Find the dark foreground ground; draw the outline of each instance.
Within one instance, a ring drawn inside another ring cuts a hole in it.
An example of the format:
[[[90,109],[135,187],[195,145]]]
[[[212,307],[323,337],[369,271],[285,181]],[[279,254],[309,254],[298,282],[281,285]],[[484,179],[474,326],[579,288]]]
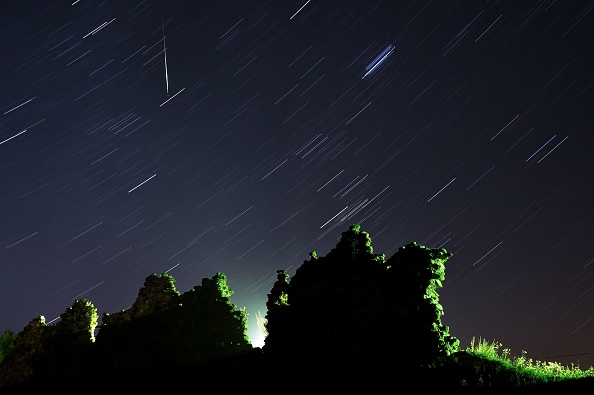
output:
[[[0,388],[0,394],[18,394],[38,392],[68,394],[96,394],[119,393],[150,394],[208,394],[263,395],[324,393],[331,394],[392,394],[396,393],[427,394],[450,392],[458,394],[545,394],[549,393],[564,394],[585,394],[594,392],[594,378],[582,379],[522,387],[515,387],[495,377],[488,384],[484,379],[481,385],[470,379],[466,380],[466,386],[459,385],[465,373],[452,368],[442,372],[414,371],[384,358],[329,358],[311,357],[267,359],[259,348],[241,356],[220,358],[206,363],[193,366],[156,366],[152,368],[135,369],[123,366],[99,366],[93,371],[71,375],[65,373],[37,379],[31,382],[8,387]]]

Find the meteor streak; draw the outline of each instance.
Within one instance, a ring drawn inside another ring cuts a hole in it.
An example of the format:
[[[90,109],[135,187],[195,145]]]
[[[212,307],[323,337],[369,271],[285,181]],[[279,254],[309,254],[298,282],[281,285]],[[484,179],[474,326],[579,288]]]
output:
[[[164,29],[164,23],[163,26],[163,34],[164,54],[164,62],[165,70],[166,90],[168,97],[169,95],[169,90],[168,75],[167,62],[166,51],[166,47]]]

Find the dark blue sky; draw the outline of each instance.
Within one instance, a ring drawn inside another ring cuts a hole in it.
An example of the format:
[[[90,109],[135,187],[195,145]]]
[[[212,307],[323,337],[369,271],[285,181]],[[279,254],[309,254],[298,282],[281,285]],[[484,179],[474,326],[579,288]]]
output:
[[[266,314],[265,302],[278,268],[293,274],[312,249],[325,256],[352,222],[371,234],[375,252],[389,255],[411,241],[452,252],[440,297],[445,313],[443,321],[466,347],[473,337],[498,341],[518,355],[524,349],[531,358],[579,364],[584,368],[594,365],[594,327],[593,166],[594,100],[593,71],[594,4],[590,1],[286,1],[70,1],[1,3],[0,110],[0,329],[18,331],[39,314],[52,322],[78,298],[91,300],[101,315],[130,307],[148,274],[169,272],[182,293],[219,271],[227,275],[235,304],[249,312],[250,338],[259,345],[256,314]]]

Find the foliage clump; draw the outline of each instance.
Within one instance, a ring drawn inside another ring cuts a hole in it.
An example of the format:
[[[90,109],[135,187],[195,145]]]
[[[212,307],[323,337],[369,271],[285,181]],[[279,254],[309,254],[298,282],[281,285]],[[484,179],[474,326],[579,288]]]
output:
[[[0,364],[6,356],[14,346],[14,343],[17,333],[13,331],[9,330],[5,330],[0,339]]]
[[[43,351],[43,342],[44,332],[47,327],[44,316],[38,316],[29,322],[22,331],[18,333],[14,341],[13,347],[5,357],[0,366],[0,386],[12,385],[24,382],[30,379],[33,373],[33,367],[36,356],[41,355]]]
[[[146,315],[167,310],[177,303],[180,295],[174,285],[175,279],[170,275],[166,273],[158,275],[153,273],[146,278],[143,287],[139,290],[137,299],[129,309],[113,313],[114,314],[104,313],[102,320],[102,325],[107,326],[124,322]]]
[[[450,355],[459,349],[459,340],[449,334],[449,328],[440,324],[443,311],[437,291],[445,277],[445,262],[453,255],[444,249],[431,249],[413,242],[401,248],[387,261],[384,254],[374,254],[370,235],[361,229],[359,224],[353,224],[342,236],[336,247],[325,256],[310,254],[311,258],[302,264],[291,279],[285,271],[278,271],[278,279],[268,297],[267,338],[263,349],[270,353],[288,353],[296,356],[322,354],[340,350],[348,350],[359,355],[377,356],[397,355],[399,359],[415,365],[428,364],[437,358]]]
[[[231,302],[231,297],[235,292],[228,287],[226,274],[218,271],[212,278],[203,278],[200,285],[181,295],[181,308],[184,313],[183,323],[188,323],[184,327],[188,332],[188,336],[192,336],[202,348],[207,348],[237,350],[244,350],[252,347],[247,333],[247,316],[245,310],[239,310],[236,305]]]
[[[394,303],[395,311],[393,323],[396,327],[404,329],[403,333],[405,337],[414,340],[414,348],[405,348],[406,352],[435,357],[451,354],[459,350],[459,340],[453,336],[449,334],[449,327],[442,325],[441,320],[444,313],[443,308],[439,302],[439,296],[437,290],[443,287],[442,283],[445,279],[445,263],[452,255],[443,248],[437,249],[429,248],[414,242],[402,247],[386,262],[388,277],[386,285],[394,287]]]
[[[97,336],[101,359],[109,362],[109,366],[130,366],[151,368],[200,363],[215,357],[237,353],[252,348],[247,335],[247,317],[245,311],[241,311],[229,300],[233,292],[228,286],[225,274],[218,272],[212,278],[203,278],[201,284],[182,294],[177,291],[173,285],[173,277],[166,274],[149,276],[139,294],[137,302],[129,309],[133,319],[115,324],[107,322]]]
[[[229,300],[233,292],[227,285],[227,277],[218,271],[212,278],[204,278],[200,285],[181,295],[175,288],[173,277],[165,273],[149,275],[138,293],[138,297],[130,308],[113,314],[104,314],[101,327],[97,335],[93,334],[98,323],[98,314],[92,303],[84,299],[78,300],[60,316],[60,321],[53,325],[47,325],[43,316],[35,318],[13,339],[6,337],[11,346],[0,364],[0,387],[23,383],[66,385],[73,381],[93,380],[95,376],[116,378],[126,376],[131,372],[169,370],[176,366],[185,366],[203,363],[217,357],[239,354],[252,348],[247,335],[247,317],[245,311],[241,311]]]
[[[37,380],[43,380],[55,374],[57,369],[65,371],[78,364],[82,355],[90,349],[95,340],[94,332],[98,321],[97,310],[91,302],[85,299],[74,300],[73,305],[60,315],[60,321],[54,325],[47,325],[44,316],[39,316],[30,321],[24,329],[15,336],[13,346],[0,365],[0,386],[9,385],[27,381],[33,378],[34,373]]]

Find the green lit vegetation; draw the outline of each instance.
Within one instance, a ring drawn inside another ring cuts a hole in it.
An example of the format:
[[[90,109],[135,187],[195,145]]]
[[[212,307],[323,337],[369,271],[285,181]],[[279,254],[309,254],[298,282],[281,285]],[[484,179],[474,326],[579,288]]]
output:
[[[489,342],[484,339],[480,339],[473,338],[470,345],[465,350],[468,354],[476,356],[480,358],[476,365],[481,365],[481,360],[486,364],[492,362],[498,362],[498,364],[492,364],[494,372],[501,371],[508,372],[510,378],[517,377],[517,385],[544,383],[551,382],[557,382],[569,379],[579,379],[583,378],[594,377],[594,366],[584,370],[575,364],[565,365],[552,361],[542,361],[529,358],[526,351],[522,350],[521,356],[512,356],[510,348],[503,348],[502,344],[496,341]],[[477,366],[477,371],[481,371],[480,366]]]
[[[178,393],[297,394],[320,392],[347,394],[376,393],[393,393],[405,386],[413,393],[452,391],[456,393],[546,393],[550,391],[567,394],[594,389],[594,366],[582,371],[578,366],[532,360],[524,350],[518,357],[498,342],[475,339],[464,350],[458,340],[440,320],[444,313],[438,294],[445,278],[445,264],[453,255],[444,249],[432,249],[413,242],[401,247],[390,257],[374,253],[370,235],[355,224],[345,231],[334,249],[324,256],[313,251],[292,277],[283,269],[277,270],[277,278],[268,295],[266,317],[256,316],[256,323],[266,335],[264,348],[253,348],[247,335],[247,315],[230,301],[234,291],[228,287],[225,274],[219,272],[182,295],[175,289],[173,277],[165,273],[148,275],[134,303],[129,309],[103,315],[101,329],[94,335],[98,322],[97,310],[89,300],[78,300],[62,314],[58,323],[48,326],[42,316],[35,318],[18,334],[7,330],[0,338],[0,385],[3,393],[22,393],[54,386],[69,390],[94,383],[98,393],[113,387],[135,393]]]
[[[6,329],[0,338],[0,364],[4,359],[5,357],[8,353],[14,346],[14,341],[17,335],[15,332]]]

